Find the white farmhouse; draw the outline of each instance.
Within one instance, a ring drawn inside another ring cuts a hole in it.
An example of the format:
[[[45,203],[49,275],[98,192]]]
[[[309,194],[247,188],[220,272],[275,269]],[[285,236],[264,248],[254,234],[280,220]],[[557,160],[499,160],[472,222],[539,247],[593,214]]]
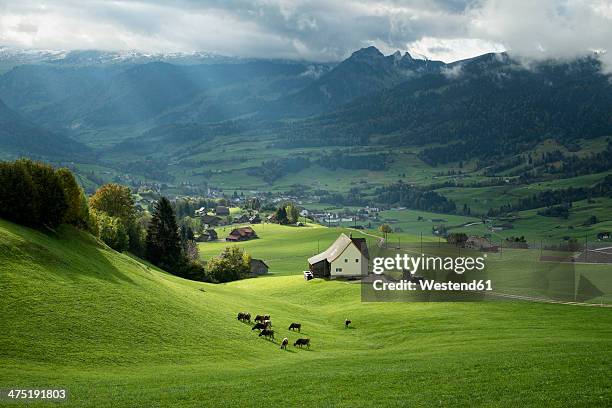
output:
[[[365,238],[354,238],[343,233],[338,238],[332,245],[323,252],[308,259],[309,269],[313,276],[319,278],[354,278],[365,277],[368,273],[369,254]]]

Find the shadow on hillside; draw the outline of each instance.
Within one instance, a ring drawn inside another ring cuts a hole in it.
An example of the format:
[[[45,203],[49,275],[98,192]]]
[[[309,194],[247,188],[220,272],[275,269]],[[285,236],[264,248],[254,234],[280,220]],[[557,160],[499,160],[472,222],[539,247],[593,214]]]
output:
[[[93,279],[117,283],[123,282],[132,284],[136,284],[127,274],[139,268],[147,272],[146,267],[127,257],[114,251],[87,234],[70,227],[66,227],[57,232],[47,231],[43,232],[34,231],[35,239],[22,241],[15,244],[13,253],[14,257],[21,258],[29,264],[35,264],[39,267],[60,278],[69,280],[78,283],[89,281]],[[125,265],[127,270],[122,271],[110,261],[110,257],[116,257],[116,261]]]

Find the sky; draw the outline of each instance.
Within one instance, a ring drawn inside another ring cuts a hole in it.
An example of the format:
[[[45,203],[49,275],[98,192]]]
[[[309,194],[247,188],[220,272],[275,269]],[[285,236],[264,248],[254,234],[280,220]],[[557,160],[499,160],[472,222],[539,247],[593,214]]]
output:
[[[596,51],[611,51],[602,55],[612,65],[612,0],[298,0],[159,0],[141,1],[63,0],[46,1],[26,0],[0,0],[0,45],[18,48],[69,50],[77,49],[132,50],[155,53],[205,51],[232,56],[301,59],[317,61],[339,61],[356,50],[373,44],[387,55],[397,50],[410,52],[415,57],[453,61],[491,52],[506,51],[524,59],[572,58]]]

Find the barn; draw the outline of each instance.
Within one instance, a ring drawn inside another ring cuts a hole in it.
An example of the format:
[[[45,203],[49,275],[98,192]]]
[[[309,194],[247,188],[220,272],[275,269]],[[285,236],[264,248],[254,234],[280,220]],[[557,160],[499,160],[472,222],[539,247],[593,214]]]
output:
[[[367,245],[365,238],[354,238],[343,233],[336,240],[331,246],[321,253],[314,256],[308,259],[309,269],[315,278],[356,278],[366,276],[368,272],[369,255]]]
[[[262,260],[260,259],[251,259],[250,263],[250,267],[251,275],[253,276],[257,276],[267,274],[269,269],[268,265]]]
[[[234,242],[250,240],[258,237],[255,231],[250,227],[243,227],[241,228],[233,229],[230,233],[226,238],[226,241],[230,242]]]

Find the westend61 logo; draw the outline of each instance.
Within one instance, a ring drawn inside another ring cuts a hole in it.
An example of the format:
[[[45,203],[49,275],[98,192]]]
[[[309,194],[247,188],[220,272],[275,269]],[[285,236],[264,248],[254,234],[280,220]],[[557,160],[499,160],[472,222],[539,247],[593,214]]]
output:
[[[373,259],[373,266],[372,270],[375,275],[390,275],[401,273],[404,278],[397,281],[382,278],[372,280],[372,288],[376,291],[493,291],[491,280],[477,279],[469,281],[462,279],[457,280],[458,277],[466,272],[481,272],[485,270],[485,256],[473,257],[457,257],[427,256],[423,254],[417,257],[406,254],[397,254],[393,257],[377,257]],[[437,279],[430,279],[417,275],[417,272],[427,272],[436,274],[443,273],[448,278],[443,280]]]

